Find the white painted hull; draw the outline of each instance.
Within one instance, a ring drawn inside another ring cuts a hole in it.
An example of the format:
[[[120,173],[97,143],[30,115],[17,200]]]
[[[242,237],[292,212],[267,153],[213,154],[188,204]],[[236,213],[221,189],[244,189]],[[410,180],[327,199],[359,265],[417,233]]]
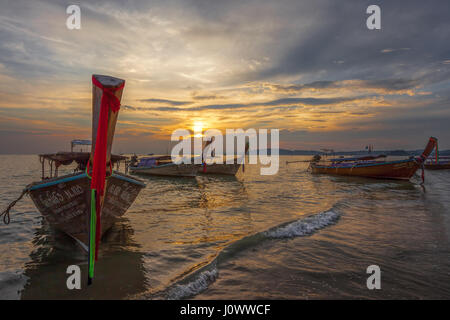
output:
[[[197,172],[196,166],[191,164],[179,164],[179,165],[171,163],[172,164],[166,164],[158,166],[150,167],[130,167],[129,169],[131,173],[140,174],[162,176],[187,177],[195,177]]]
[[[203,174],[208,174],[229,175],[236,175],[240,168],[241,168],[242,164],[238,164],[234,163],[236,164],[212,164],[206,165],[206,169],[203,165],[199,165],[198,169],[198,173]]]

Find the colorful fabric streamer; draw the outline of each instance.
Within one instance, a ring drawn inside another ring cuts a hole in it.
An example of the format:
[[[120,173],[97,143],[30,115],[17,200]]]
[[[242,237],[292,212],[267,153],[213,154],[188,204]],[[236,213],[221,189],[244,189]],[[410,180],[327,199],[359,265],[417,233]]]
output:
[[[109,88],[105,87],[92,75],[92,83],[103,91],[101,100],[100,113],[98,122],[96,140],[92,167],[91,194],[91,209],[90,224],[89,247],[89,271],[88,284],[91,284],[94,273],[94,265],[98,258],[98,251],[101,234],[101,218],[102,200],[104,193],[106,174],[106,164],[108,121],[109,109],[116,113],[120,108],[120,100],[115,96],[115,92],[123,88],[126,82],[117,87]]]
[[[435,157],[436,155],[436,163],[439,163],[439,153],[438,144],[436,141],[435,153],[436,153]]]

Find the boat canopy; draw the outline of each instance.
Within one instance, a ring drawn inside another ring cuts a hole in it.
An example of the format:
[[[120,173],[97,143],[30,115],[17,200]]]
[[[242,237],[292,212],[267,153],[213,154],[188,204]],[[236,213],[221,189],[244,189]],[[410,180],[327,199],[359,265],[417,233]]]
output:
[[[41,162],[47,160],[53,162],[58,166],[63,165],[70,165],[74,161],[79,164],[86,164],[90,157],[91,153],[89,152],[57,152],[59,153],[47,154],[41,154],[39,155]],[[127,159],[127,157],[118,155],[111,155],[111,160],[113,164]]]
[[[79,140],[72,140],[71,143],[73,145],[91,145],[91,140],[81,140],[77,139]]]
[[[72,153],[73,151],[74,146],[79,145],[92,145],[91,140],[84,140],[76,139],[71,141],[71,149]]]
[[[157,165],[160,161],[171,161],[171,156],[155,156],[153,157],[144,157],[139,159],[138,167],[153,167]]]

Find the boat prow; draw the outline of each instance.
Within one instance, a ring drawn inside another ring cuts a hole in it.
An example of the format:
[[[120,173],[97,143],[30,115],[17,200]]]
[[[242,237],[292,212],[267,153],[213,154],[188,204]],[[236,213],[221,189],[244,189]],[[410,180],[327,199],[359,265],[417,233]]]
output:
[[[89,226],[88,222],[90,210],[90,178],[85,172],[81,172],[33,183],[28,186],[30,196],[36,207],[50,225],[66,233],[80,242],[83,248],[87,249],[88,243]],[[103,207],[101,214],[102,220],[102,235],[112,226],[117,219],[124,215],[134,201],[145,184],[141,181],[130,176],[122,174],[118,172],[114,172],[107,180]]]
[[[39,156],[42,167],[42,181],[33,183],[26,188],[33,202],[49,224],[76,239],[86,248],[91,244],[100,240],[101,235],[109,229],[115,221],[125,213],[134,201],[145,184],[141,181],[130,176],[113,171],[114,165],[126,160],[126,157],[111,154],[113,139],[120,106],[120,101],[125,81],[117,78],[99,75],[93,75],[92,128],[92,140],[71,140],[71,152],[60,152],[52,154],[44,154]],[[58,177],[58,167],[69,165],[75,161],[77,165],[74,173]],[[73,152],[74,145],[92,145],[91,152]],[[50,174],[48,178],[45,173],[45,164],[47,160],[50,165]],[[89,235],[93,236],[100,231],[100,235],[89,240]],[[108,98],[104,99],[105,94]]]
[[[443,170],[450,169],[450,156],[440,156],[439,153],[438,143],[436,142],[435,148],[435,152],[434,157],[430,157],[426,160],[424,165],[426,169],[431,170]]]

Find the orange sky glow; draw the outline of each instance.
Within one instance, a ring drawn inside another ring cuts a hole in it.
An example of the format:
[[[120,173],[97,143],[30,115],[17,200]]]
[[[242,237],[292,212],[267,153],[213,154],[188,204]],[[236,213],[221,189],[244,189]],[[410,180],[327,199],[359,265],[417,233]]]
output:
[[[408,38],[407,28],[396,27],[396,21],[388,14],[384,21],[385,28],[381,32],[368,31],[364,24],[364,3],[358,6],[344,5],[338,9],[330,1],[309,2],[287,1],[283,3],[244,1],[203,5],[180,1],[170,6],[163,1],[135,1],[127,6],[115,1],[100,3],[80,2],[82,29],[69,31],[65,26],[65,7],[55,1],[17,1],[1,5],[0,19],[0,153],[40,153],[67,149],[71,139],[89,139],[91,126],[91,74],[105,74],[126,79],[114,146],[114,152],[166,152],[172,131],[179,128],[191,129],[200,123],[204,129],[249,128],[280,128],[280,147],[291,149],[314,149],[360,150],[370,143],[380,149],[414,149],[423,147],[430,135],[439,137],[441,148],[450,148],[450,132],[445,126],[449,119],[450,56],[445,56],[449,49],[419,43]],[[392,5],[391,11],[401,10]]]

